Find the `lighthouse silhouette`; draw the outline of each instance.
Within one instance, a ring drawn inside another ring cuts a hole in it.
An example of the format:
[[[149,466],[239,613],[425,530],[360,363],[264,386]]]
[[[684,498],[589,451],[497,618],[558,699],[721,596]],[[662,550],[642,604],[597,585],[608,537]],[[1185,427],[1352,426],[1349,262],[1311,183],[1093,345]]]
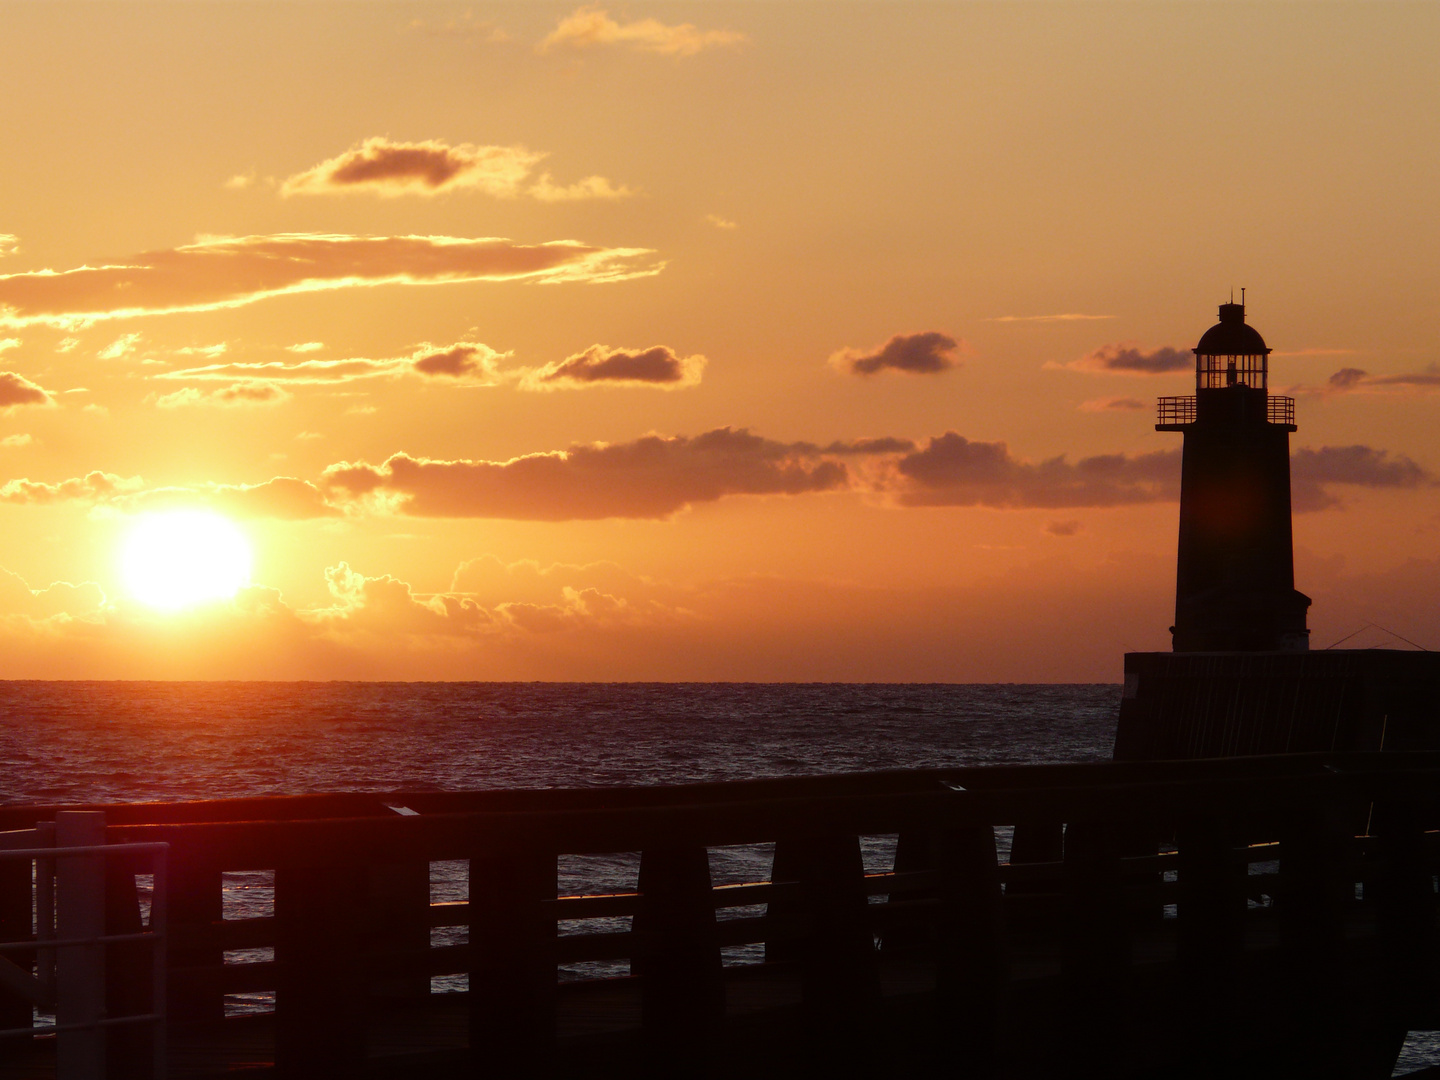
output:
[[[1157,430],[1184,432],[1177,562],[1175,625],[1171,628],[1174,651],[1303,651],[1309,646],[1306,613],[1311,600],[1294,588],[1291,518],[1289,434],[1295,431],[1293,398],[1268,394],[1268,349],[1261,335],[1246,322],[1243,302],[1219,305],[1219,322],[1204,333],[1195,349],[1195,395],[1159,399]]]
[[[1195,393],[1158,399],[1157,431],[1184,433],[1172,652],[1128,652],[1113,756],[1119,760],[1200,758],[1324,751],[1440,750],[1440,653],[1378,649],[1310,649],[1307,617],[1311,599],[1295,589],[1291,516],[1289,435],[1296,430],[1294,399],[1268,393],[1270,347],[1247,321],[1243,289],[1240,302],[1219,305],[1219,322],[1204,333],[1195,347]]]

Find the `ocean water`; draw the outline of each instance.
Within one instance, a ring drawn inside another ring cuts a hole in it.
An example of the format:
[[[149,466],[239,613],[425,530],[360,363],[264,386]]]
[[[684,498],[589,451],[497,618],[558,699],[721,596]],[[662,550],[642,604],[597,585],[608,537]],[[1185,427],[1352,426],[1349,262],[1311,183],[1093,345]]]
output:
[[[1029,685],[314,683],[17,682],[0,682],[0,802],[149,801],[330,791],[449,790],[647,785],[929,766],[1102,760],[1109,757],[1121,693],[1114,685]]]

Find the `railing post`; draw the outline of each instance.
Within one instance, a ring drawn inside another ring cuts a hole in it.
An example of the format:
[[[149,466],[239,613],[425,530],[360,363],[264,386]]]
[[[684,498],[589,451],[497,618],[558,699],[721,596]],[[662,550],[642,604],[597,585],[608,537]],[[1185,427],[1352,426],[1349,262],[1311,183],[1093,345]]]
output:
[[[940,874],[941,915],[938,926],[937,985],[937,1042],[943,1039],[946,1062],[963,1075],[991,1076],[999,1066],[999,1040],[1003,995],[1007,972],[1007,937],[994,831],[988,826],[950,830],[937,836],[937,863]]]
[[[802,838],[794,848],[803,911],[810,923],[802,945],[802,1000],[810,1041],[810,1065],[817,1075],[851,1075],[875,1064],[874,1022],[880,991],[873,932],[868,919],[863,860],[858,835],[832,834]]]
[[[470,1049],[473,1074],[478,1077],[546,1077],[553,1067],[557,982],[557,927],[553,906],[557,893],[557,858],[549,845],[517,843],[502,849],[477,847],[470,856],[469,887],[471,969],[469,973]]]
[[[1177,833],[1178,861],[1177,931],[1182,994],[1179,1014],[1184,1017],[1186,1054],[1198,1064],[1208,1063],[1218,1076],[1224,1069],[1234,1067],[1237,1059],[1237,992],[1240,988],[1240,966],[1247,901],[1246,879],[1249,867],[1240,854],[1236,829],[1224,819],[1209,817],[1184,822]]]
[[[1125,1026],[1126,980],[1129,964],[1128,924],[1120,878],[1120,839],[1115,827],[1103,822],[1071,821],[1065,834],[1062,935],[1062,980],[1065,987],[1070,1073],[1077,1076],[1105,1076],[1113,1072],[1120,1056],[1120,1043]]]
[[[58,940],[101,937],[105,929],[105,871],[103,855],[64,856],[63,848],[105,844],[105,813],[93,811],[58,811],[56,815],[56,930]],[[103,944],[68,945],[56,949],[56,1025],[97,1024],[103,1018],[105,1003],[105,962]],[[58,1032],[56,1048],[56,1080],[103,1080],[105,1073],[105,1035],[98,1026],[85,1029]]]
[[[296,845],[275,868],[276,955],[278,980],[276,1004],[276,1062],[278,1074],[288,1080],[310,1080],[323,1076],[350,1077],[362,1074],[367,1051],[365,1015],[368,987],[361,954],[364,944],[360,915],[364,904],[364,867],[353,862],[337,863],[309,845]]]
[[[1290,1046],[1286,1064],[1297,1075],[1319,1078],[1348,1076],[1345,1033],[1350,1024],[1348,996],[1339,969],[1343,924],[1341,868],[1346,854],[1345,836],[1327,805],[1318,798],[1299,805],[1288,817],[1280,837],[1281,850],[1278,910],[1287,979],[1285,999],[1289,1007],[1284,1041]]]
[[[132,941],[110,944],[106,957],[106,997],[110,1015],[148,1015],[154,1010],[152,954],[156,942]],[[135,880],[135,860],[131,857],[110,857],[105,862],[105,926],[107,934],[136,934],[144,931]],[[157,1029],[153,1024],[126,1024],[111,1029],[107,1034],[107,1068],[109,1076],[121,1080],[139,1080],[153,1076],[154,1045]]]
[[[202,841],[183,842],[177,838],[169,865],[168,909],[170,922],[177,930],[191,926],[206,929],[223,920],[223,896],[222,871],[206,850]],[[224,993],[209,979],[199,986],[187,985],[189,980],[172,979],[167,994],[167,1014],[170,1023],[182,1027],[192,1024],[216,1024],[224,1019]],[[171,969],[213,969],[223,965],[223,949],[210,945],[185,946],[168,949],[168,964]]]
[[[0,859],[0,941],[22,941],[32,936],[32,860],[18,859]],[[30,1026],[32,1021],[32,1003],[28,997],[0,988],[0,1029],[12,1029]],[[6,953],[5,957],[27,973],[36,959],[34,951]]]
[[[717,942],[714,899],[706,847],[696,845],[670,848],[648,848],[642,852],[638,883],[640,903],[632,928],[639,942],[634,973],[641,975],[642,1003],[648,1074],[655,1077],[703,1076],[712,1041],[725,1009],[721,959]]]

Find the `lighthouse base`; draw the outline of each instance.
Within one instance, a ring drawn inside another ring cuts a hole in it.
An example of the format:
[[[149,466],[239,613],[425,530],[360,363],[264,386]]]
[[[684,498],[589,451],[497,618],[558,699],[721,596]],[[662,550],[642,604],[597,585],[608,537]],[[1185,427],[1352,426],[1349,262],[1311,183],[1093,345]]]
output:
[[[1331,751],[1440,750],[1440,653],[1381,650],[1328,650],[1319,652],[1127,653],[1124,660],[1125,681],[1114,751],[1115,760],[1167,760]]]

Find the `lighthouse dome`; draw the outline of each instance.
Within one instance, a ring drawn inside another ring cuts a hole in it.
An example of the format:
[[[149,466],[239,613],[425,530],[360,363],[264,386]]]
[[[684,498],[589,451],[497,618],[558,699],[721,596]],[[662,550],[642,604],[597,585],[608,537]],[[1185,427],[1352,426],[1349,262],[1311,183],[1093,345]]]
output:
[[[1245,322],[1245,304],[1226,303],[1219,306],[1219,323],[1206,331],[1193,351],[1198,355],[1217,356],[1267,356],[1270,351],[1260,334]]]

